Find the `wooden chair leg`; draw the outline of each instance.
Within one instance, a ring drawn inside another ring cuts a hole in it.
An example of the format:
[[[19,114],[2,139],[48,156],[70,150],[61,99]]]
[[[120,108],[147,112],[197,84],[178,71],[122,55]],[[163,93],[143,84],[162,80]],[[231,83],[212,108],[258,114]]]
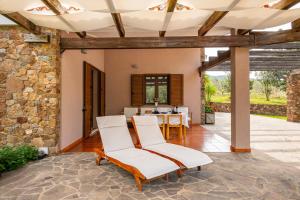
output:
[[[96,159],[96,165],[100,166],[102,160],[104,160],[104,158],[103,158],[99,155]]]
[[[166,139],[165,127],[164,123],[162,129],[164,138]]]
[[[182,177],[183,171],[180,169],[176,171],[177,175],[179,178]]]
[[[135,177],[136,185],[139,191],[142,191],[142,184],[140,178],[137,176],[133,176]]]
[[[199,171],[201,171],[201,166],[198,166],[197,169]]]
[[[169,140],[170,128],[171,127],[167,126],[166,135],[166,139]]]
[[[166,175],[162,178],[167,181],[168,181],[168,174],[164,174]]]
[[[182,126],[180,126],[179,129],[179,138],[182,139]]]
[[[186,131],[187,131],[185,126],[183,124],[183,130],[184,134],[183,132],[184,136],[183,136],[185,140],[186,138]]]

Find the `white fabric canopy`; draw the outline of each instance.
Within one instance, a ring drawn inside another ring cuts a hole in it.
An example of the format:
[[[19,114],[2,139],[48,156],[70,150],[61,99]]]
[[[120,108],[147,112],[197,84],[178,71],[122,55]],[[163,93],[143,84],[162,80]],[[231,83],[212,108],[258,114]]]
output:
[[[277,26],[296,20],[300,15],[300,9],[286,10],[281,10],[266,8],[256,8],[254,9],[249,9],[229,12],[223,19],[221,19],[217,26],[221,26],[226,27],[240,29],[259,29],[268,28],[273,26]]]
[[[32,8],[44,6],[46,5],[40,0],[0,0],[0,12],[5,13],[13,12],[24,11]]]
[[[65,20],[69,22],[76,30],[77,31],[86,31],[98,29],[108,27],[114,25],[114,23],[110,13],[101,13],[89,11],[85,11],[85,12],[76,13],[72,14],[67,14],[62,16]]]
[[[28,9],[36,8],[45,6],[41,0],[0,0],[0,13],[18,12],[37,25],[52,28],[73,32],[86,31],[93,31],[96,37],[98,32],[102,35],[111,33],[111,38],[117,33],[114,26],[114,22],[111,13],[116,12],[121,12],[121,17],[127,37],[146,36],[157,36],[159,31],[167,31],[167,36],[197,35],[197,31],[211,15],[214,11],[221,10],[230,10],[208,34],[211,35],[215,34],[219,35],[223,33],[227,34],[229,28],[242,29],[262,29],[277,26],[291,22],[299,18],[300,14],[300,8],[289,10],[280,10],[261,7],[276,0],[273,0],[197,0],[179,0],[177,3],[194,8],[190,10],[175,10],[175,12],[158,11],[150,10],[148,8],[166,3],[168,0],[59,0],[65,8],[70,9],[70,13],[57,16],[48,10],[29,12]]]
[[[114,24],[110,14],[108,13],[102,13],[87,11],[83,12],[82,12],[70,14],[65,14],[60,16],[52,15],[43,15],[31,14],[27,12],[20,12],[22,15],[34,23],[40,26],[74,32],[81,31],[86,31],[98,29],[110,26]]]
[[[22,15],[35,24],[40,26],[44,26],[50,28],[51,28],[68,31],[75,32],[72,28],[62,21],[58,16],[52,15],[43,15],[31,14],[27,12],[24,11],[19,13],[23,14]]]
[[[169,24],[168,25],[166,30],[173,30],[182,29],[190,27],[198,27],[199,29],[199,25],[203,24],[207,19],[213,12],[212,11],[200,10],[190,10],[192,11],[187,11],[175,12],[173,13]]]
[[[187,5],[193,8],[210,10],[223,11],[227,11],[233,9],[245,9],[258,7],[262,7],[262,6],[271,2],[276,1],[274,0],[239,0],[241,1],[233,0],[178,0],[178,3],[185,5]],[[236,5],[232,8],[230,7],[234,5]]]
[[[163,30],[164,20],[166,13],[162,11],[139,11],[137,12],[133,12],[125,13],[121,15],[122,19],[124,25],[131,26],[137,28],[149,30],[153,30],[158,31]]]
[[[158,5],[162,0],[61,0],[62,3],[68,5],[79,6],[87,10],[105,12],[126,12],[144,10],[154,5]],[[114,9],[110,9],[110,5],[113,5]]]

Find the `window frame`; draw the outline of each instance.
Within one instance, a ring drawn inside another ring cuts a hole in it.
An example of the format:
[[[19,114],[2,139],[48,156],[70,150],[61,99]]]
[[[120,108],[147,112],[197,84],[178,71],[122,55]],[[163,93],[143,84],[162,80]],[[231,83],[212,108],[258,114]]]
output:
[[[159,92],[158,86],[159,88],[158,77],[164,76],[162,77],[167,77],[167,102],[165,103],[158,103],[161,105],[170,105],[170,74],[144,74],[144,88],[143,86],[144,94],[144,105],[153,105],[156,103],[147,103],[147,95],[146,91],[147,83],[147,77],[155,77],[155,81],[154,83],[155,89],[154,88],[155,95],[154,93],[154,98],[158,98]]]

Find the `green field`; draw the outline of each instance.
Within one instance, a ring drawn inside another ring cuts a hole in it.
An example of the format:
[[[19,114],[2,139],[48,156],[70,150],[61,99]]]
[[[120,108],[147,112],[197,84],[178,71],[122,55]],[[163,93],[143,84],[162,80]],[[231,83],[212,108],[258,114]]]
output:
[[[250,103],[253,104],[259,104],[276,105],[286,105],[287,103],[287,102],[286,98],[282,97],[273,97],[269,100],[271,101],[267,101],[263,95],[259,95],[255,94],[254,96],[254,94],[250,96]],[[222,96],[220,95],[216,95],[212,97],[212,102],[223,103],[230,103],[230,98],[229,94],[226,94]]]

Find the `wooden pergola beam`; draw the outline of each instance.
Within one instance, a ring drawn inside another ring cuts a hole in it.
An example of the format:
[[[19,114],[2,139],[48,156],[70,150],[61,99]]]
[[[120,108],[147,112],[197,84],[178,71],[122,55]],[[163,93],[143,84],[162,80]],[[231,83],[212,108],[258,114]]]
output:
[[[292,23],[292,29],[296,30],[300,30],[300,19],[297,20],[293,22]]]
[[[69,13],[68,12],[62,5],[59,1],[60,0],[42,0],[43,3],[51,10],[57,15],[61,15]],[[85,38],[86,36],[86,32],[74,32],[81,38]]]
[[[113,19],[115,25],[120,37],[125,37],[125,31],[122,20],[121,15],[120,13],[116,13],[116,11],[114,3],[112,0],[106,0],[107,5],[110,11],[111,11],[111,15]]]
[[[300,41],[300,31],[292,30],[289,30],[285,31],[271,33],[268,33],[264,34],[260,32],[258,33],[254,33],[250,34],[254,36],[254,44],[249,46],[261,46],[274,44],[285,43],[289,42]],[[231,53],[230,55],[230,51],[226,51],[226,52],[221,53],[218,57],[209,61],[203,62],[200,68],[201,71],[205,71],[230,59]]]
[[[296,41],[300,41],[300,31],[294,30],[286,30],[288,31],[274,32],[276,33],[263,34],[255,35],[254,33],[255,41],[255,46],[259,46],[273,44],[291,42]]]
[[[207,34],[207,32],[209,32],[223,17],[230,11],[215,11],[206,21],[198,31],[198,36],[203,36]],[[230,6],[229,5],[229,10],[233,8],[240,0],[234,0]]]
[[[223,53],[217,57],[209,61],[206,61],[202,62],[201,69],[201,71],[205,71],[209,69],[226,61],[229,60],[230,56],[230,51],[227,51]]]
[[[254,45],[254,38],[251,34],[251,36],[211,36],[199,37],[195,36],[185,37],[143,37],[109,38],[87,38],[83,39],[75,38],[61,38],[61,48],[64,49],[140,49],[163,48],[194,48],[213,47],[236,46],[249,46]]]
[[[120,13],[111,13],[112,17],[118,32],[120,37],[125,37],[125,31],[122,21]]]
[[[282,0],[271,6],[271,8],[278,9],[280,9],[285,10],[290,8],[300,2],[300,0]],[[230,54],[231,53],[227,54],[227,57],[217,58],[218,61],[210,62],[209,62],[205,64],[200,67],[202,69],[200,69],[201,71],[206,70],[215,66],[217,65],[214,63],[218,63],[219,64],[230,59]],[[250,32],[252,30],[247,30],[242,29],[238,30],[238,32],[239,35],[244,35]],[[230,52],[229,50],[228,52]],[[203,66],[203,70],[202,68]]]
[[[203,36],[215,26],[228,12],[229,11],[215,11],[207,20],[201,27],[198,31],[198,36]]]
[[[287,10],[295,5],[300,2],[300,0],[282,0],[272,5],[270,8],[274,9],[283,10]],[[243,35],[244,35],[250,32],[252,30],[248,29],[240,29],[239,31],[238,29],[238,34]]]
[[[2,15],[19,25],[30,32],[34,34],[40,34],[41,32],[41,27],[36,25],[20,14],[16,12],[13,13],[3,14]]]
[[[167,13],[170,12],[174,12],[177,2],[177,0],[168,0],[167,5]],[[166,33],[166,31],[159,31],[159,37],[164,37]],[[165,24],[166,22],[166,17],[165,19]]]

